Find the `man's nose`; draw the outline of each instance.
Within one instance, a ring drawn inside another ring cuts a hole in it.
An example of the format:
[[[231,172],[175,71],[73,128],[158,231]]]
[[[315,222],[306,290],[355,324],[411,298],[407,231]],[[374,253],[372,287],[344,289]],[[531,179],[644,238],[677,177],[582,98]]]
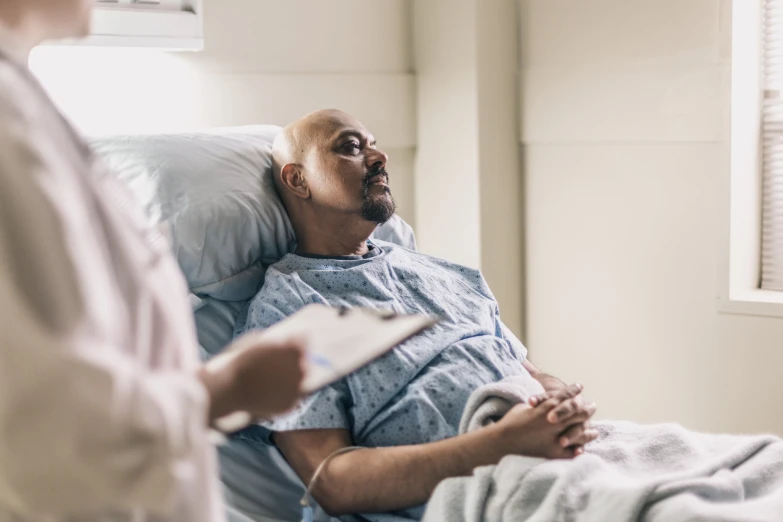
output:
[[[382,151],[377,149],[371,149],[367,156],[367,162],[368,168],[373,170],[381,168],[386,166],[388,160],[388,156]]]

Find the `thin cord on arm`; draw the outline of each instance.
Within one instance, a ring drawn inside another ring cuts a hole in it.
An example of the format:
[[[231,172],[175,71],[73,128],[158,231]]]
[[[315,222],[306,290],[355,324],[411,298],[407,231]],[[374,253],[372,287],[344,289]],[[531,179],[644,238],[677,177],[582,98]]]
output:
[[[312,492],[316,485],[318,479],[328,463],[334,458],[341,455],[354,451],[367,448],[355,446],[349,446],[338,450],[327,456],[317,468],[300,502],[303,512],[303,522],[313,522],[313,510],[311,504]]]

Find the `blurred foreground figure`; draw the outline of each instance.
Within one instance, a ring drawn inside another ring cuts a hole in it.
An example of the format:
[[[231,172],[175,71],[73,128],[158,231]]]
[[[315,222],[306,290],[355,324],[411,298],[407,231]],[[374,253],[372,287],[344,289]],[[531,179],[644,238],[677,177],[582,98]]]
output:
[[[86,36],[93,0],[0,0],[0,521],[93,522],[222,522],[226,517],[217,486],[216,464],[207,431],[211,421],[238,410],[264,417],[287,410],[296,400],[302,376],[302,349],[297,346],[265,346],[244,338],[243,348],[201,367],[186,285],[164,238],[150,227],[125,190],[92,154],[89,148],[56,109],[25,66],[30,48],[48,39]]]

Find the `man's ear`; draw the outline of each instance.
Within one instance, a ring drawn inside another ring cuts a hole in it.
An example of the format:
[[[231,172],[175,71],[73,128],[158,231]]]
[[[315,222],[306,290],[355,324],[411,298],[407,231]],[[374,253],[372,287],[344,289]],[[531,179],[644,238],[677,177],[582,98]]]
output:
[[[299,166],[295,164],[286,164],[281,170],[281,181],[286,190],[303,199],[308,199],[310,196],[310,190]]]

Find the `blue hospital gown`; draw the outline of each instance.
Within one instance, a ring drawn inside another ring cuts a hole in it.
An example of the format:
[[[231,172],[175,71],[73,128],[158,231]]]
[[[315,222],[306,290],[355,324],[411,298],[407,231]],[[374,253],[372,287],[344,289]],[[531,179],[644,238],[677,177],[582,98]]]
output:
[[[526,356],[526,347],[501,323],[497,304],[480,272],[377,240],[367,255],[333,258],[289,254],[268,270],[263,288],[250,304],[245,321],[237,334],[269,327],[311,303],[393,310],[398,313],[422,313],[440,316],[444,320],[432,329],[411,339],[364,368],[307,398],[293,412],[261,425],[271,431],[342,428],[351,433],[354,444],[369,447],[382,447],[433,442],[457,435],[462,412],[471,393],[482,385],[525,373],[522,362]],[[423,513],[421,507],[398,514],[405,518],[420,519]],[[364,515],[369,520],[389,520],[395,517]]]

